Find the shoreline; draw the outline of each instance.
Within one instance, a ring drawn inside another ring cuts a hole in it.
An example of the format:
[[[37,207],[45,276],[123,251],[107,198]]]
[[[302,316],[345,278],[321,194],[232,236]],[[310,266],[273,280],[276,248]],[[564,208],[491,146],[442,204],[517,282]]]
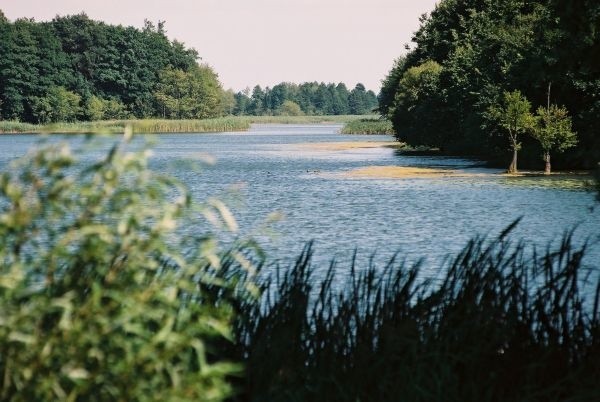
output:
[[[198,119],[194,120],[184,119],[177,120],[161,119],[133,119],[72,122],[41,124],[35,124],[10,121],[0,121],[0,135],[5,134],[92,134],[96,133],[107,134],[121,134],[127,125],[131,125],[134,133],[141,134],[188,133],[243,132],[249,130],[252,124],[344,124],[355,120],[364,119],[366,115],[328,115],[326,116],[229,116],[210,119]]]
[[[441,178],[466,178],[470,177],[515,179],[524,178],[555,179],[582,179],[580,180],[592,179],[592,171],[558,171],[546,174],[542,171],[525,171],[514,174],[509,174],[503,171],[499,172],[469,172],[462,169],[449,169],[429,167],[399,166],[391,165],[385,166],[365,166],[341,173],[344,177],[358,179],[400,179]]]

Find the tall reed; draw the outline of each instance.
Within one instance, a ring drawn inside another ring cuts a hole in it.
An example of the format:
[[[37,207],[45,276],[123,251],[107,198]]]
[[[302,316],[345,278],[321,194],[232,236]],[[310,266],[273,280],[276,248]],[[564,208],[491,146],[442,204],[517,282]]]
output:
[[[359,119],[350,121],[345,124],[341,131],[342,134],[366,134],[370,135],[383,134],[394,134],[394,130],[391,121],[386,119],[378,118],[367,118],[363,119]]]
[[[251,124],[305,124],[344,123],[365,117],[366,116],[342,115],[338,116],[231,116],[199,120],[138,119],[126,120],[114,120],[83,122],[44,124],[40,125],[10,121],[0,121],[0,133],[57,133],[61,134],[106,132],[111,133],[122,133],[126,126],[131,126],[134,133],[197,133],[243,131],[249,130]]]
[[[341,275],[333,262],[324,279],[316,280],[311,262],[312,248],[309,244],[291,269],[278,271],[261,282],[263,298],[237,306],[238,316],[236,327],[238,344],[232,352],[246,364],[246,377],[238,383],[240,401],[600,401],[600,284],[598,271],[588,271],[581,262],[587,247],[574,247],[569,233],[557,249],[540,254],[529,252],[526,244],[509,242],[504,234],[494,241],[475,239],[439,271],[445,273],[439,278],[422,279],[423,265],[408,266],[392,261],[386,267],[352,265]]]

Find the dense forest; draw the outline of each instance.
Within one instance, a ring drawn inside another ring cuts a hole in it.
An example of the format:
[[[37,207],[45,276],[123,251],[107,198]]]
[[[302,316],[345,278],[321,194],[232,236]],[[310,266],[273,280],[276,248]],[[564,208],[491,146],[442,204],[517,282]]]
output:
[[[358,115],[371,113],[378,106],[378,101],[374,92],[366,89],[364,85],[359,82],[352,90],[348,90],[344,83],[333,84],[329,83],[306,82],[299,85],[285,82],[263,89],[259,86],[255,86],[252,91],[248,89],[234,94],[230,92],[229,96],[233,98],[230,114],[241,115],[274,115],[278,114],[293,115],[345,115],[349,114]]]
[[[539,121],[555,116],[558,122],[570,124],[577,135],[576,146],[571,136],[564,153],[555,152],[561,167],[592,168],[600,158],[600,136],[598,132],[600,118],[600,3],[596,0],[561,1],[557,0],[442,0],[430,14],[422,17],[420,27],[413,37],[413,46],[407,45],[408,53],[399,58],[385,79],[379,97],[379,110],[392,120],[398,138],[411,144],[437,147],[448,153],[479,155],[491,160],[506,161],[511,148],[520,150],[527,164],[537,166],[545,146],[525,132],[511,144],[497,111],[508,111],[501,105],[511,100],[520,104],[523,113],[538,109]]]
[[[84,14],[56,18],[48,22],[37,22],[31,19],[20,19],[10,22],[0,10],[0,119],[39,123],[155,117],[177,119],[201,119],[230,114],[243,115],[301,115],[365,114],[377,107],[377,96],[360,84],[350,91],[344,84],[307,83],[301,84],[280,83],[272,88],[256,86],[252,92],[248,90],[237,93],[231,90],[224,91],[213,68],[197,62],[199,58],[197,51],[167,37],[163,21],[156,25],[146,20],[143,29],[110,25],[90,19]]]
[[[197,63],[198,53],[179,42],[167,39],[163,21],[156,26],[147,20],[143,29],[111,25],[91,20],[84,14],[56,18],[49,22],[38,22],[28,19],[19,19],[11,23],[0,11],[0,115],[2,119],[41,123],[62,121],[111,119],[132,117],[205,118],[222,114],[222,89],[216,74],[210,67]]]

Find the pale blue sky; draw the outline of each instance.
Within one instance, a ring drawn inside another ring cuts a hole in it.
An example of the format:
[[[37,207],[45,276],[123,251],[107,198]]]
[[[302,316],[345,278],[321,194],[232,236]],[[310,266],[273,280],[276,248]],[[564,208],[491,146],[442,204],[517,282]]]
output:
[[[20,17],[32,17],[38,20],[49,20],[55,16],[86,12],[91,18],[113,23],[141,27],[145,18],[152,21],[165,20],[168,37],[177,39],[198,50],[204,62],[214,67],[225,87],[237,90],[257,84],[270,86],[283,81],[298,82],[307,81],[344,82],[349,86],[360,82],[377,92],[381,81],[397,56],[405,52],[404,47],[418,26],[420,15],[433,9],[437,0],[25,0],[0,0],[0,7],[11,21]]]

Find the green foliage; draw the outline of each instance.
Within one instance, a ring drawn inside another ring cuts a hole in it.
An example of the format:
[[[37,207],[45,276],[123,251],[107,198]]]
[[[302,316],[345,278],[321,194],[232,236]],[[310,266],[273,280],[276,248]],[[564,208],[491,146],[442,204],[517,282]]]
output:
[[[106,120],[112,120],[125,119],[129,115],[123,103],[115,99],[106,100],[93,95],[87,102],[85,112],[89,120],[93,121]]]
[[[544,153],[544,159],[546,163],[546,172],[550,174],[550,154],[553,149],[558,152],[562,152],[577,145],[577,135],[572,130],[572,121],[565,107],[560,108],[556,105],[552,105],[547,108],[539,107],[537,111],[537,116],[536,123],[532,132],[533,137],[540,142]]]
[[[292,116],[301,116],[304,114],[298,104],[290,100],[284,100],[279,110],[279,115]]]
[[[529,101],[522,95],[520,91],[516,90],[511,92],[505,92],[500,106],[493,106],[488,111],[489,117],[495,120],[499,126],[506,130],[509,134],[509,138],[513,147],[518,149],[518,135],[523,134],[531,130],[534,126],[535,120],[530,111],[532,106]]]
[[[367,91],[363,84],[359,83],[355,87],[349,94],[348,99],[348,104],[351,114],[356,114],[358,115],[372,113],[376,102],[376,98],[375,94],[371,91]]]
[[[530,102],[522,95],[520,91],[516,90],[511,92],[505,92],[500,106],[493,106],[488,109],[488,118],[494,121],[507,133],[511,148],[513,152],[513,159],[507,172],[512,173],[517,173],[517,154],[521,147],[519,136],[528,132],[532,132],[535,126],[535,117],[530,113],[531,106]]]
[[[276,85],[272,88],[262,88],[256,85],[250,93],[249,89],[235,94],[236,105],[234,114],[239,115],[269,116],[279,114],[285,101],[289,101],[298,104],[302,113],[308,115],[327,115],[368,114],[377,106],[377,99],[373,91],[366,91],[364,85],[358,83],[354,90],[348,91],[347,87],[342,83],[335,84],[329,83],[306,82],[299,85],[285,82]]]
[[[163,117],[182,119],[202,119],[216,117],[221,114],[222,89],[215,73],[210,67],[204,65],[195,67],[189,72],[172,68],[168,68],[160,72],[158,85],[154,95],[159,108],[162,112]]]
[[[38,123],[61,122],[71,122],[76,121],[82,110],[80,106],[81,102],[81,97],[75,93],[67,90],[63,87],[51,87],[45,97],[31,97],[31,107],[33,116]]]
[[[388,111],[399,139],[414,146],[428,146],[445,148],[451,141],[443,123],[444,113],[446,106],[444,94],[440,87],[440,76],[443,70],[437,62],[429,60],[419,66],[410,68],[405,71],[398,83],[393,106]]]
[[[83,98],[85,111],[77,117],[83,119],[105,119],[124,118],[131,114],[138,118],[163,116],[163,111],[156,108],[154,93],[156,92],[160,74],[166,69],[181,71],[193,82],[202,81],[204,92],[197,99],[199,107],[186,106],[184,114],[192,114],[196,117],[212,117],[221,114],[220,99],[223,95],[215,74],[207,66],[197,66],[198,53],[193,49],[188,49],[176,41],[171,42],[165,35],[164,23],[159,23],[157,28],[147,20],[142,31],[132,27],[114,26],[91,20],[84,14],[65,17],[57,17],[50,22],[37,22],[21,18],[13,23],[0,19],[0,101],[3,105],[0,111],[0,119],[34,122],[63,121],[49,115],[52,108],[44,98],[57,87],[61,87]]]
[[[505,233],[493,241],[473,240],[458,254],[440,266],[423,263],[412,266],[392,261],[386,266],[360,265],[353,261],[350,267],[337,267],[333,262],[329,269],[313,265],[309,247],[291,268],[279,270],[262,284],[264,299],[260,302],[243,305],[236,327],[241,346],[237,353],[246,360],[247,372],[238,401],[311,401],[322,400],[338,402],[435,401],[461,402],[468,401],[510,402],[595,401],[600,398],[598,383],[600,343],[600,282],[596,271],[588,271],[583,260],[589,249],[574,247],[567,235],[559,246],[539,256],[526,245],[512,243]],[[422,280],[433,272],[440,273],[433,280]]]
[[[240,367],[224,360],[218,346],[231,337],[232,308],[226,297],[217,296],[237,293],[232,284],[220,276],[221,255],[201,216],[235,231],[235,223],[224,205],[215,199],[201,205],[192,202],[187,190],[181,183],[147,170],[150,151],[126,152],[124,144],[114,147],[104,159],[80,166],[67,145],[52,145],[34,152],[0,176],[0,374],[0,399],[8,401],[47,401],[62,400],[83,401],[221,401],[231,393],[226,376],[239,372]],[[191,232],[181,230],[183,221]]]
[[[378,98],[378,110],[382,116],[387,116],[394,103],[399,84],[405,71],[405,65],[406,61],[404,57],[399,57],[394,63],[392,68],[382,82],[382,86]]]
[[[395,134],[391,123],[388,119],[364,119],[354,120],[347,123],[344,126],[341,130],[341,134],[366,134],[370,135],[391,134]]]
[[[404,73],[431,60],[443,66],[438,83],[438,92],[444,107],[427,97],[416,100],[415,110],[421,109],[422,115],[436,116],[437,122],[426,129],[433,140],[439,129],[446,131],[441,139],[450,139],[449,152],[483,156],[496,162],[505,157],[506,148],[501,138],[491,136],[487,118],[489,108],[497,104],[504,91],[520,90],[531,102],[534,108],[546,104],[546,89],[552,84],[554,102],[562,104],[573,114],[573,130],[578,133],[578,144],[559,157],[561,165],[592,169],[600,158],[600,139],[597,130],[600,102],[597,96],[600,80],[600,72],[597,61],[600,57],[600,6],[597,1],[587,0],[573,2],[533,0],[529,1],[517,0],[484,1],[476,0],[441,0],[430,14],[422,17],[420,27],[413,37],[413,44],[406,55],[395,64],[384,81],[379,101],[379,110],[393,121],[398,137],[413,129],[406,110],[393,114],[389,111],[403,107],[396,104],[395,94],[403,91],[398,85]],[[533,166],[533,158],[539,151],[535,142],[524,140],[526,163]],[[431,145],[445,148],[445,143],[441,142]]]
[[[577,143],[577,136],[572,130],[572,122],[567,110],[563,107],[559,107],[551,104],[550,108],[539,107],[537,111],[537,123],[533,132],[533,136],[539,141],[544,151],[547,152],[554,150],[561,152],[576,145]]]
[[[298,103],[303,114],[314,115],[368,114],[377,104],[376,95],[359,84],[350,92],[344,84],[307,83],[299,84],[282,83],[270,88],[255,87],[251,94],[242,92],[235,94],[223,90],[214,71],[207,66],[196,64],[198,56],[196,51],[166,37],[163,22],[156,26],[147,20],[141,31],[132,27],[114,26],[91,20],[84,14],[65,17],[57,17],[50,22],[37,23],[32,20],[0,21],[0,119],[42,123],[57,121],[55,117],[50,117],[52,108],[45,97],[55,87],[62,87],[82,98],[84,111],[77,116],[81,120],[123,119],[130,116],[140,118],[205,119],[229,114],[261,116],[279,114],[285,100]]]
[[[333,116],[282,116],[231,116],[197,120],[151,119],[115,120],[107,120],[88,122],[64,123],[56,123],[36,125],[27,123],[12,121],[0,121],[0,133],[99,133],[122,133],[125,127],[130,126],[134,133],[144,134],[157,133],[210,133],[234,131],[247,131],[252,123],[265,124],[271,123],[280,124],[302,124],[335,123],[342,124],[364,118],[376,118],[376,116],[339,115]]]
[[[221,103],[222,113],[224,115],[229,116],[233,115],[236,108],[236,99],[235,94],[233,90],[229,89],[230,90],[222,91],[220,105]]]

